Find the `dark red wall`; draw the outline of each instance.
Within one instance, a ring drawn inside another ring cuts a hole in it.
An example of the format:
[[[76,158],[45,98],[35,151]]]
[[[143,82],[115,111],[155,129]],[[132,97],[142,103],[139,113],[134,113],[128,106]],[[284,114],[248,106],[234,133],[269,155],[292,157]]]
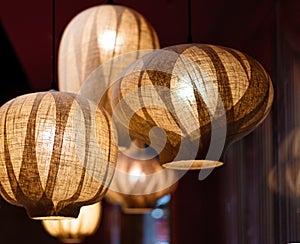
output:
[[[238,215],[236,192],[236,180],[233,176],[237,173],[236,162],[226,162],[224,167],[216,169],[205,181],[197,181],[198,172],[190,172],[182,178],[175,194],[173,204],[173,230],[174,244],[197,243],[236,243],[238,233],[232,231],[238,224]],[[275,23],[275,0],[257,0],[247,1],[233,0],[229,1],[221,0],[192,0],[192,30],[193,42],[217,44],[234,48],[247,53],[259,60],[273,77],[275,73],[275,46],[276,42]],[[34,0],[20,1],[10,0],[2,3],[0,7],[2,23],[28,80],[31,91],[38,91],[50,89],[52,73],[52,61],[51,57],[52,49],[52,0]],[[157,31],[162,47],[186,42],[188,33],[187,8],[187,0],[125,0],[117,2],[133,8],[145,16],[152,24]],[[21,238],[32,243],[56,243],[54,239],[48,238],[38,224],[25,220],[26,216],[24,211],[1,202],[0,215],[0,243],[22,243]],[[67,23],[79,12],[91,6],[103,3],[106,1],[84,0],[65,0],[56,2],[56,48],[58,47],[59,39]],[[87,243],[106,243],[104,239],[108,229],[103,226],[102,237],[89,239]],[[12,229],[16,226],[18,234],[12,235]]]
[[[247,2],[235,0],[230,1],[220,0],[193,0],[192,5],[192,33],[194,42],[224,45],[239,49],[257,58],[270,70],[274,39],[274,23],[272,22],[274,13],[274,0],[256,0]],[[34,91],[48,89],[51,84],[52,60],[51,62],[52,46],[52,0],[40,1],[36,0],[18,1],[13,0],[2,3],[0,10],[3,25],[11,41],[29,80],[31,86]],[[130,0],[117,2],[131,7],[143,14],[152,24],[158,33],[162,47],[186,42],[188,25],[187,18],[187,0],[154,0],[148,1]],[[78,13],[87,8],[107,1],[86,0],[82,1],[76,0],[57,1],[55,10],[56,16],[56,49],[63,31],[70,20]]]

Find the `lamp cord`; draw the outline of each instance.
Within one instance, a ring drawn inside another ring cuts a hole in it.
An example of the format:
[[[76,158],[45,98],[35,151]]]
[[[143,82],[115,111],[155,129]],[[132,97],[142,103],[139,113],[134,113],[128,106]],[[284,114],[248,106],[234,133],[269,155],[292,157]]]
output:
[[[56,77],[56,59],[55,61],[56,54],[55,56],[56,50],[56,27],[55,29],[56,21],[56,15],[55,17],[56,9],[56,0],[52,0],[52,78],[51,89],[53,90],[57,90]]]
[[[188,14],[187,12],[188,16],[188,36],[187,41],[188,43],[192,43],[193,42],[192,37],[192,5],[191,0],[187,0],[188,2]]]

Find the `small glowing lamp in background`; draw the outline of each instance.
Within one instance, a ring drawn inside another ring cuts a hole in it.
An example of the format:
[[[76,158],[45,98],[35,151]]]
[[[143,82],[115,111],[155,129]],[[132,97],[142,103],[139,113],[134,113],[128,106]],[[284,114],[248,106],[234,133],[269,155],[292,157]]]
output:
[[[157,154],[152,149],[139,147],[137,141],[135,140],[128,149],[119,152],[119,154],[116,169],[113,179],[105,198],[108,202],[121,205],[123,212],[128,213],[135,213],[140,214],[149,212],[153,209],[160,198],[175,191],[178,183],[177,173],[171,169],[163,169],[155,155]]]
[[[50,235],[59,239],[64,243],[82,243],[85,237],[92,235],[96,232],[100,224],[101,220],[102,211],[101,202],[91,205],[81,207],[80,212],[77,218],[75,219],[48,220],[42,220],[42,224],[44,228]]]

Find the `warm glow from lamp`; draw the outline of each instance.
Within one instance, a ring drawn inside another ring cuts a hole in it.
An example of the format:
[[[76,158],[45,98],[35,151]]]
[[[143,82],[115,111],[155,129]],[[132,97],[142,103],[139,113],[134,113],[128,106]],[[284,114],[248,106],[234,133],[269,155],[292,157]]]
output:
[[[159,49],[159,42],[156,32],[149,22],[140,14],[134,10],[125,6],[117,5],[104,4],[86,9],[75,16],[70,22],[64,31],[59,47],[58,62],[58,78],[59,90],[61,91],[78,93],[88,77],[98,67],[114,58],[134,51],[136,55],[127,56],[120,65],[113,65],[113,68],[109,66],[105,76],[103,73],[99,82],[112,84],[112,73],[119,75],[126,67],[137,59],[145,54],[145,50]],[[90,93],[94,93],[95,87],[90,87]],[[84,95],[88,95],[87,90]]]
[[[92,235],[96,232],[100,224],[101,220],[102,210],[101,204],[99,201],[98,203],[91,205],[81,207],[78,217],[75,219],[48,220],[42,220],[42,224],[45,230],[51,235],[59,239],[64,243],[81,243],[85,237]]]
[[[125,213],[143,213],[151,211],[155,207],[157,200],[164,196],[173,192],[176,188],[178,179],[175,171],[162,168],[152,149],[136,146],[137,141],[135,139],[129,148],[119,152],[118,160],[115,173],[111,184],[105,197],[109,202],[121,205],[122,209]],[[138,145],[143,146],[143,143]]]
[[[141,165],[136,165],[134,166],[130,169],[128,173],[129,175],[129,181],[131,185],[133,185],[138,181],[142,183],[145,182],[146,176],[144,172],[142,172],[142,170],[140,166]]]
[[[99,33],[98,41],[98,45],[102,48],[107,50],[111,50],[115,48],[116,40],[116,31],[112,30],[106,30],[101,36]]]
[[[214,168],[223,164],[222,160],[227,147],[233,142],[240,139],[251,132],[262,123],[270,111],[273,99],[273,87],[271,79],[260,63],[251,57],[236,50],[226,47],[197,43],[176,45],[152,52],[139,59],[124,71],[125,75],[118,80],[111,88],[111,95],[112,113],[118,122],[127,130],[131,137],[151,146],[158,152],[160,163],[165,167],[182,170]],[[161,128],[154,132],[153,128]]]
[[[40,92],[20,96],[4,104],[0,109],[0,193],[5,200],[12,204],[26,208],[29,217],[36,219],[57,219],[63,217],[77,217],[81,206],[93,204],[100,201],[111,181],[114,172],[117,155],[116,139],[110,118],[105,111],[84,97],[76,94],[61,92]]]

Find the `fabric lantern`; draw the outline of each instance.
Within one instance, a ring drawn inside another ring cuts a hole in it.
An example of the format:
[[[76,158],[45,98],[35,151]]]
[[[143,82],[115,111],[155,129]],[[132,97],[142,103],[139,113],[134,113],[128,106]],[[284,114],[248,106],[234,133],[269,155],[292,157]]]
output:
[[[0,191],[3,198],[12,204],[25,207],[29,216],[33,218],[44,218],[77,217],[80,207],[98,202],[103,196],[112,179],[117,157],[117,148],[115,143],[114,132],[110,118],[105,111],[87,99],[77,94],[58,92],[40,92],[20,96],[4,104],[0,109],[0,139],[1,143],[0,152]]]
[[[42,220],[42,224],[44,228],[50,235],[59,239],[64,243],[82,243],[85,237],[92,235],[96,232],[100,224],[101,220],[102,210],[101,203],[99,202],[94,204],[86,206],[81,207],[78,217],[75,219],[48,220]]]
[[[124,213],[137,213],[139,214],[149,212],[155,207],[157,200],[166,195],[174,192],[178,184],[177,182],[178,176],[176,172],[172,170],[162,168],[157,158],[155,158],[156,153],[154,153],[153,149],[145,148],[143,144],[138,143],[135,139],[129,148],[119,151],[115,175],[105,197],[108,202],[115,204],[120,204]]]
[[[292,131],[289,134],[282,143],[279,149],[279,164],[273,167],[270,171],[268,177],[269,188],[274,192],[294,198],[300,198],[300,128],[297,128]]]
[[[111,77],[113,74],[120,74],[124,68],[141,56],[145,54],[145,50],[150,50],[159,48],[159,42],[156,32],[147,20],[137,12],[130,8],[118,5],[114,5],[104,4],[87,9],[81,12],[73,18],[66,28],[64,32],[59,46],[58,63],[59,90],[62,91],[78,93],[84,82],[87,78],[98,66],[119,56],[127,53],[134,52],[134,55],[128,55],[123,57],[122,61],[117,64],[111,63],[107,65],[102,75],[105,79],[99,80],[107,84],[111,82]],[[97,91],[93,85],[88,92],[93,93]]]
[[[229,144],[243,137],[255,129],[266,117],[270,110],[273,98],[273,87],[270,77],[259,62],[245,54],[230,48],[205,44],[183,44],[169,47],[151,53],[139,59],[124,71],[125,75],[118,80],[112,87],[112,104],[114,118],[128,130],[131,137],[135,138],[153,147],[159,155],[160,162],[166,167],[177,169],[200,169],[214,167],[222,164],[219,160]]]

